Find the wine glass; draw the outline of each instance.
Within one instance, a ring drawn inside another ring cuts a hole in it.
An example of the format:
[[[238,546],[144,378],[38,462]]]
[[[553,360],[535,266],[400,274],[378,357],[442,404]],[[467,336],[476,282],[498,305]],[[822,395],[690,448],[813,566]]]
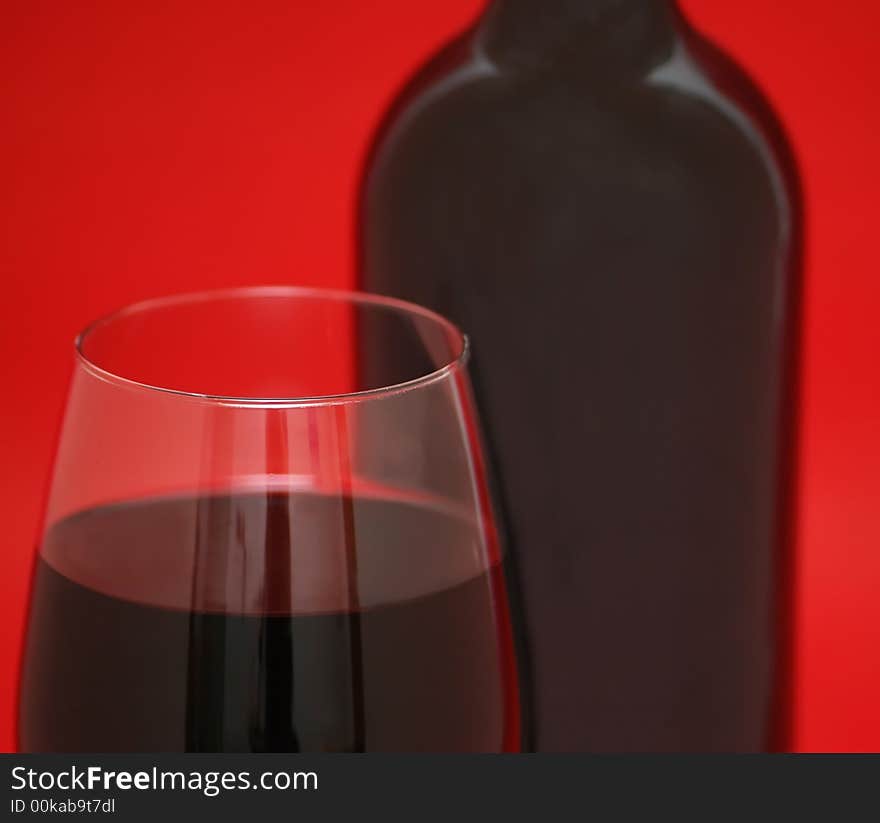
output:
[[[202,293],[143,302],[100,320],[81,333],[35,572],[21,686],[19,740],[24,751],[399,752],[502,752],[520,748],[520,700],[504,558],[493,520],[467,369],[468,341],[452,324],[430,311],[394,299],[325,290],[266,287]]]

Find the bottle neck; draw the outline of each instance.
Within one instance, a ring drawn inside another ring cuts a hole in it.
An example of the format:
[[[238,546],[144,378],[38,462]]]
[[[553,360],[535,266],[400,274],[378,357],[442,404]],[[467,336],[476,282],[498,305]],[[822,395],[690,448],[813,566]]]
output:
[[[666,59],[672,50],[680,17],[674,0],[492,0],[479,31],[480,41],[488,57],[500,67],[515,70],[571,70],[590,67],[642,72]]]

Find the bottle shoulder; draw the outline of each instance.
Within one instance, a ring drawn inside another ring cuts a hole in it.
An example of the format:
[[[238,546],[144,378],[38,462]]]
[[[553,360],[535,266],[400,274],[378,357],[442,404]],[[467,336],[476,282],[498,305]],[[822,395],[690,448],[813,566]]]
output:
[[[717,106],[723,110],[738,112],[751,135],[763,143],[767,152],[778,167],[791,196],[799,202],[802,198],[800,176],[797,160],[793,146],[783,122],[759,85],[742,65],[709,38],[685,23],[682,32],[682,42],[705,80],[711,85]]]
[[[473,31],[460,38],[427,63],[402,92],[379,131],[371,153],[370,174],[380,173],[388,164],[433,163],[444,175],[455,159],[504,156],[509,163],[534,158],[536,152],[579,153],[582,167],[584,153],[593,153],[598,164],[611,158],[616,162],[632,161],[634,173],[642,163],[673,162],[684,168],[701,153],[699,148],[710,144],[720,167],[733,155],[751,155],[789,199],[797,197],[797,176],[793,157],[781,125],[755,84],[734,62],[695,31],[680,31],[667,57],[641,76],[614,77],[591,65],[591,72],[510,72],[497,66],[482,52]]]

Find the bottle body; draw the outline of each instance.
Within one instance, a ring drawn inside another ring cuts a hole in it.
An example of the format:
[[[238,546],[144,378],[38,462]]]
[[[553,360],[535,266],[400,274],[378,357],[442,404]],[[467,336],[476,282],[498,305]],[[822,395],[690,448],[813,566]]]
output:
[[[657,0],[556,0],[546,5],[502,1],[415,80],[382,128],[365,181],[362,206],[362,286],[419,302],[449,315],[473,337],[478,401],[485,416],[507,531],[519,570],[533,694],[534,745],[541,751],[759,751],[783,747],[787,704],[791,515],[800,229],[797,187],[777,125],[744,75],[691,30],[671,4]]]

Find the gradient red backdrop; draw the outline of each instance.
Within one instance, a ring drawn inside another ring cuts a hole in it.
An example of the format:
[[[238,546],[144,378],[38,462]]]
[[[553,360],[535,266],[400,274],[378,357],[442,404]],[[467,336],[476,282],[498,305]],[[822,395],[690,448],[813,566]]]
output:
[[[2,488],[0,494],[3,537],[0,655],[0,750],[12,750],[15,684],[31,562],[71,360],[71,338],[88,320],[128,302],[164,293],[237,284],[284,283],[343,286],[353,282],[354,195],[365,148],[380,114],[409,72],[442,41],[477,15],[482,0],[211,0],[137,2],[6,0],[0,28],[0,283]],[[876,238],[878,174],[877,42],[880,14],[876,0],[832,4],[824,0],[685,0],[693,20],[732,52],[761,82],[790,128],[804,172],[810,221],[798,623],[798,747],[807,750],[880,750],[880,289]]]

